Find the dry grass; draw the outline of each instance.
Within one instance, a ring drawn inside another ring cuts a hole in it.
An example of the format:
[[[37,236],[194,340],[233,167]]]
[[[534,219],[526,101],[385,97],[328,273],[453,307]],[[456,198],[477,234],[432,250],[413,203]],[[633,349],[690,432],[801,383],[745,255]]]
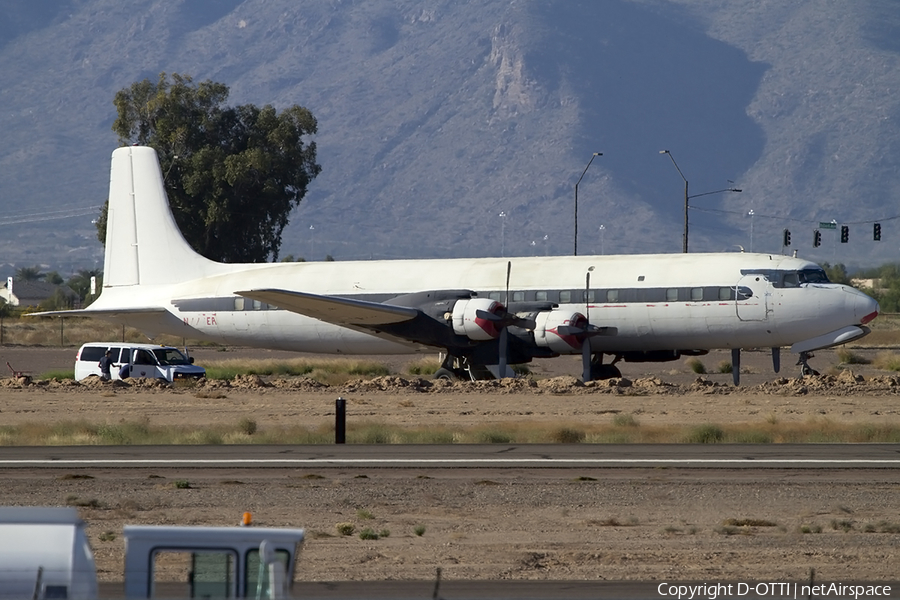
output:
[[[845,347],[836,348],[835,354],[842,364],[849,365],[856,365],[869,364],[873,362]]]
[[[382,363],[375,361],[347,359],[341,358],[312,360],[304,358],[295,359],[231,359],[208,361],[204,363],[208,378],[230,380],[240,374],[253,374],[263,376],[305,376],[330,385],[342,385],[352,378],[381,376],[390,374],[390,370]]]
[[[403,427],[374,422],[361,422],[348,425],[346,442],[360,444],[580,443],[696,443],[717,444],[740,443],[772,443],[869,442],[900,443],[900,427],[875,424],[838,424],[823,418],[800,423],[785,423],[766,420],[759,423],[724,425],[715,424],[654,426],[636,424],[628,427],[609,425],[576,426],[568,423],[511,423],[469,427]],[[246,444],[328,444],[334,441],[333,425],[311,429],[300,427],[263,427],[245,419],[236,423],[204,427],[155,426],[145,419],[140,421],[97,424],[75,421],[53,424],[37,423],[0,427],[0,446],[51,445]]]
[[[894,352],[884,351],[877,354],[873,363],[876,368],[884,370],[900,371],[900,355]]]
[[[75,318],[62,319],[21,317],[16,319],[3,319],[3,328],[2,343],[8,345],[66,347],[79,347],[86,342],[105,341],[121,341],[137,343],[146,343],[150,341],[139,330],[95,319]],[[151,341],[162,345],[182,346],[186,344],[194,346],[210,344],[206,342],[167,335],[159,335]]]

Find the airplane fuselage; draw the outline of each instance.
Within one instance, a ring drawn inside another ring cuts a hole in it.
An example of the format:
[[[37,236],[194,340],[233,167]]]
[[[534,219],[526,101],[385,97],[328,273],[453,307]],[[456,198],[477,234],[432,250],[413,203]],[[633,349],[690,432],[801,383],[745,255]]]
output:
[[[168,313],[142,315],[139,325],[131,314],[126,321],[150,333],[162,333],[227,343],[308,352],[362,354],[431,351],[423,345],[400,343],[314,319],[234,294],[235,290],[257,288],[292,288],[323,295],[389,303],[393,298],[426,290],[469,289],[479,297],[491,297],[506,303],[506,264],[511,263],[509,303],[513,311],[518,303],[548,301],[559,310],[586,313],[591,324],[615,326],[617,335],[591,338],[591,348],[597,352],[787,346],[863,320],[875,310],[874,301],[851,287],[830,283],[800,283],[792,278],[801,273],[822,272],[813,262],[778,255],[734,253],[730,254],[694,254],[337,262],[252,265],[220,265],[229,272],[172,285],[140,286],[141,303],[166,305]],[[116,296],[130,294],[127,286],[107,290],[92,308],[114,307],[122,302]],[[591,277],[585,303],[586,273]]]

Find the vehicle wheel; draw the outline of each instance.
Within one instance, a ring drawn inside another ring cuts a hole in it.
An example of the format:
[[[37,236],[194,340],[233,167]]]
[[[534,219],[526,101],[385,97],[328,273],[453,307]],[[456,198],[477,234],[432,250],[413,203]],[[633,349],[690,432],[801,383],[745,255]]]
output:
[[[458,378],[455,373],[448,369],[444,368],[439,368],[434,374],[433,379],[442,379],[447,381],[454,382],[458,380]]]

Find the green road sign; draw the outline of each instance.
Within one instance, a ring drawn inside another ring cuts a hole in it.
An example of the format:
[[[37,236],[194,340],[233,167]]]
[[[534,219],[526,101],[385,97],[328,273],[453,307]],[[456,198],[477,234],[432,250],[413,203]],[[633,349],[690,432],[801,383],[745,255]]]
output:
[[[819,228],[822,229],[826,229],[835,230],[837,227],[836,223],[828,222],[820,222],[819,224]]]

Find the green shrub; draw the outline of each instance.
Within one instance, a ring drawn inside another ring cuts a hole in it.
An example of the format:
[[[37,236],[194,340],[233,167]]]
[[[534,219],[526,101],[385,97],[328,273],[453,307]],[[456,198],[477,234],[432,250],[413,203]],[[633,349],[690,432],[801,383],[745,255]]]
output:
[[[697,374],[706,374],[707,371],[703,363],[698,358],[694,357],[687,360],[686,364],[691,371]]]
[[[239,431],[247,435],[252,436],[257,430],[257,423],[255,420],[248,418],[244,418],[239,421],[238,426]]]
[[[688,432],[686,442],[689,443],[700,443],[705,444],[721,442],[724,438],[724,432],[719,426],[711,424],[707,424],[695,427]]]
[[[638,423],[633,414],[618,413],[614,415],[612,420],[612,424],[617,427],[637,427]]]
[[[563,427],[553,431],[551,434],[551,440],[555,443],[565,443],[569,444],[574,443],[581,443],[585,437],[585,433],[579,430],[567,427]]]

